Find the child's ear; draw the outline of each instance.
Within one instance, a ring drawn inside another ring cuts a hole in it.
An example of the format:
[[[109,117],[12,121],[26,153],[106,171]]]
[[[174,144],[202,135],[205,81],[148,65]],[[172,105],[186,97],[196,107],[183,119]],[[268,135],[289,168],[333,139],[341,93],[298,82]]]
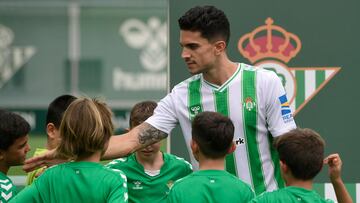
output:
[[[4,159],[4,154],[3,150],[0,150],[0,161]]]
[[[192,153],[196,153],[198,150],[198,146],[196,142],[192,139],[191,138],[191,143],[190,143],[192,151],[194,152]]]
[[[284,171],[282,172],[287,173],[289,169],[287,165],[286,166],[286,162],[285,164],[284,162],[280,160],[280,167],[281,171]]]
[[[233,153],[236,149],[236,145],[233,141],[228,151],[228,155],[229,154]]]
[[[55,134],[56,129],[55,125],[52,123],[48,123],[46,127],[46,131],[48,136],[53,139],[57,138],[56,137],[56,132]]]

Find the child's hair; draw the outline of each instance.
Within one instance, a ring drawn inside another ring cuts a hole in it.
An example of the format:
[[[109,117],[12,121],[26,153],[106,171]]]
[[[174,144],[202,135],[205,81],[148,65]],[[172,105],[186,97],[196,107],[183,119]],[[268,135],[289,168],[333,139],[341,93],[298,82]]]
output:
[[[56,150],[57,154],[61,157],[72,158],[89,156],[98,151],[105,151],[106,147],[105,146],[113,133],[114,127],[112,121],[112,112],[106,104],[95,99],[83,98],[79,98],[72,102],[65,112],[59,129],[61,140],[59,145]]]
[[[215,112],[203,112],[196,115],[193,121],[192,126],[192,138],[198,145],[201,151],[206,157],[215,159],[223,157],[227,154],[229,150],[232,145],[234,134],[234,126],[231,120],[227,117]]]
[[[133,107],[130,114],[129,124],[130,128],[133,128],[142,123],[148,118],[153,115],[154,110],[157,106],[157,103],[153,101],[144,101],[136,104]]]
[[[276,139],[274,144],[279,154],[280,160],[286,164],[290,169],[294,177],[301,180],[309,180],[314,178],[320,171],[323,165],[324,154],[324,150],[325,142],[318,133],[310,129],[304,129],[298,128],[290,131],[282,135]]]
[[[0,110],[0,149],[3,150],[7,150],[15,141],[17,139],[25,136],[29,133],[31,129],[29,123],[23,118],[19,115],[5,110]]]
[[[73,101],[77,98],[76,97],[71,95],[62,95],[56,98],[49,104],[46,117],[46,124],[53,123],[58,130],[62,119],[62,117],[65,111],[71,103]]]

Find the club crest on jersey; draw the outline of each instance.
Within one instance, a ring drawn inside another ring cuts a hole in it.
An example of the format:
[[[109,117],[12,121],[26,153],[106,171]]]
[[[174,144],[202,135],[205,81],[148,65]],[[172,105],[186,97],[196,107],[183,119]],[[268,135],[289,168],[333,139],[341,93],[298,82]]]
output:
[[[169,180],[166,185],[167,185],[168,188],[171,189],[174,183],[174,181],[173,180]]]
[[[281,111],[282,117],[285,123],[289,122],[293,120],[293,115],[292,117],[291,109],[289,105],[289,103],[287,99],[286,94],[283,95],[279,97],[279,98],[281,105]]]
[[[302,45],[300,38],[296,35],[275,24],[273,19],[269,17],[266,20],[264,25],[257,27],[252,31],[243,35],[238,42],[238,49],[241,55],[249,60],[251,64],[258,68],[266,69],[275,72],[280,79],[284,87],[289,98],[287,105],[291,108],[295,115],[340,71],[340,67],[287,67],[288,62],[297,56],[301,49]],[[288,109],[284,109],[284,113],[288,112]],[[282,114],[286,116],[291,114]]]
[[[251,97],[247,97],[245,100],[244,104],[243,104],[245,109],[249,111],[251,111],[255,108],[256,104]]]

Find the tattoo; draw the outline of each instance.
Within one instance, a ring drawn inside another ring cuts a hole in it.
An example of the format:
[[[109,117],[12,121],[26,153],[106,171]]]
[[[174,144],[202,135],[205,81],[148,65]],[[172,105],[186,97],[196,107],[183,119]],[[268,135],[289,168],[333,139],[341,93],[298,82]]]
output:
[[[149,124],[144,122],[145,123],[141,124],[139,129],[140,131],[138,136],[139,142],[141,145],[145,145],[146,146],[152,144],[161,140],[167,137],[169,135],[166,133],[161,131]]]

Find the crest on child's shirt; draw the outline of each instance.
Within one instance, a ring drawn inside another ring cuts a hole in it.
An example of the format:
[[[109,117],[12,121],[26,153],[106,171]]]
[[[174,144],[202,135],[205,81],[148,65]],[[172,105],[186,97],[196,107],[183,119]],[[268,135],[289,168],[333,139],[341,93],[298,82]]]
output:
[[[171,189],[174,183],[174,181],[173,180],[169,180],[167,183],[167,187],[170,189]]]

